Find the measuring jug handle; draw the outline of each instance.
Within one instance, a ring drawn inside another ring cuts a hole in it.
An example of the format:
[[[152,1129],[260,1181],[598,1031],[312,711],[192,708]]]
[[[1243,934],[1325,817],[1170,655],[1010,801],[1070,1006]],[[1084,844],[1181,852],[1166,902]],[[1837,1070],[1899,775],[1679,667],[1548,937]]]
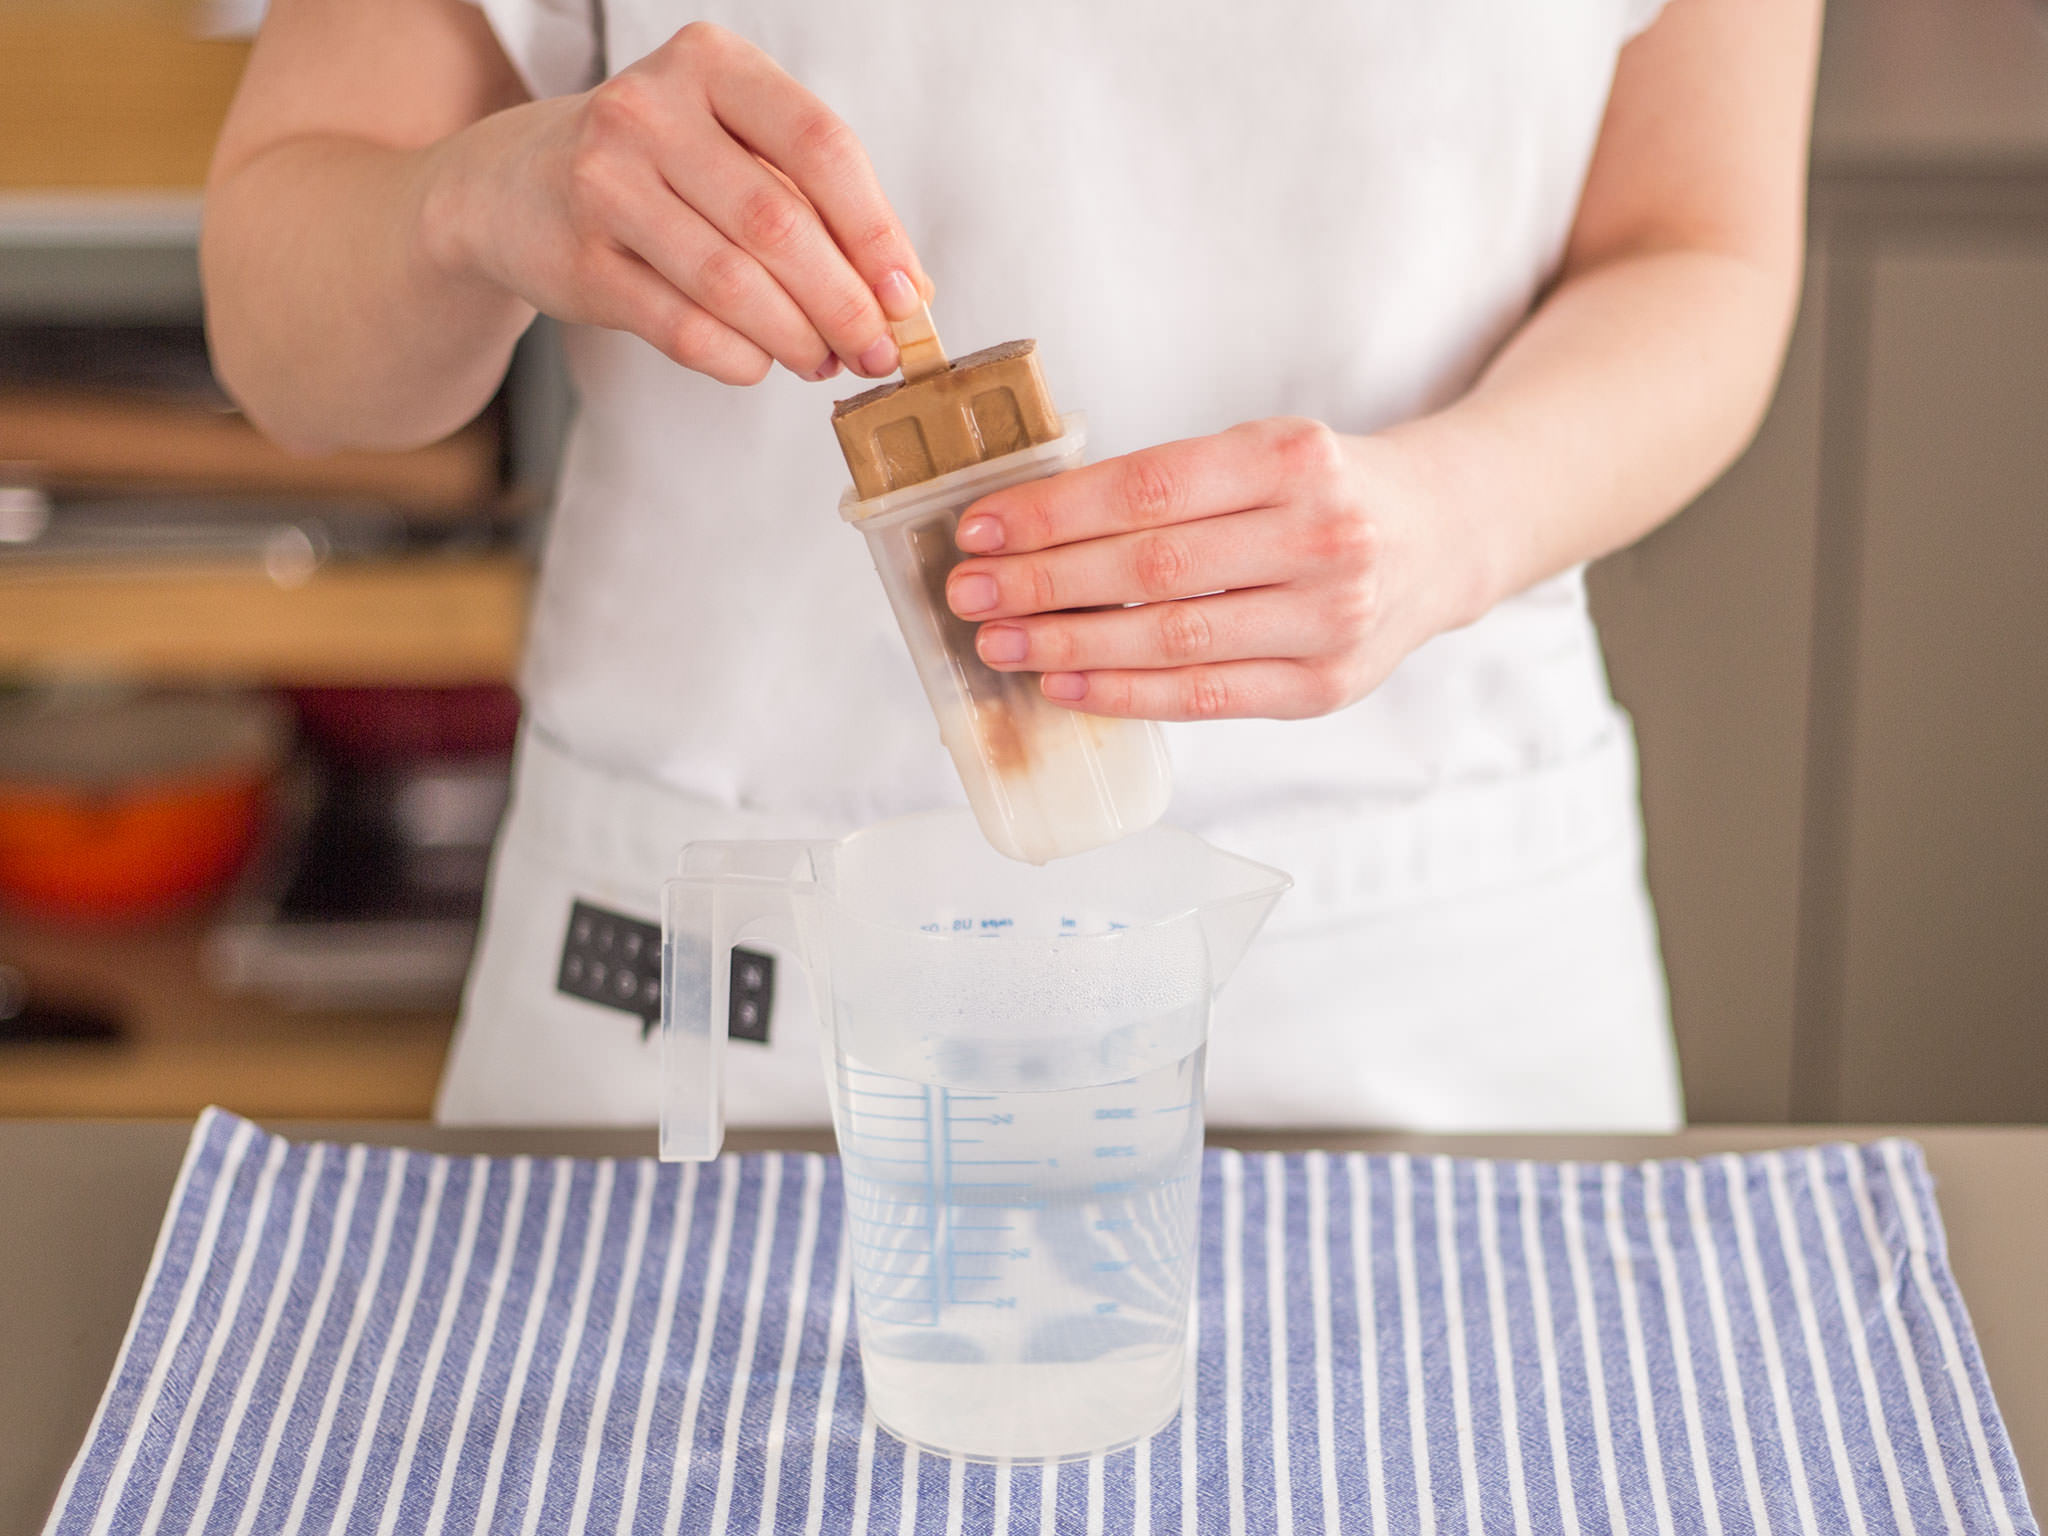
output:
[[[719,1155],[724,1133],[723,1070],[729,1023],[732,950],[742,939],[757,938],[798,950],[793,891],[812,882],[811,843],[692,843],[683,852],[681,874],[665,883],[662,963],[660,1159],[668,1161],[706,1161]]]

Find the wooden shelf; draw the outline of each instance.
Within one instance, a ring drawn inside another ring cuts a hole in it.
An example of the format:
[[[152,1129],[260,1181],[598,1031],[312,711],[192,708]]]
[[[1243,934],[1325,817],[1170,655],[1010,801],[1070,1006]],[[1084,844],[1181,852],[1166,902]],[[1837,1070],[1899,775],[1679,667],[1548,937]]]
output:
[[[249,51],[247,42],[200,37],[197,7],[182,0],[12,0],[0,8],[0,184],[22,187],[197,187],[203,180],[211,152]]]
[[[297,585],[281,584],[250,563],[119,567],[102,564],[38,564],[0,570],[0,674],[43,676],[86,672],[170,683],[457,685],[511,680],[520,652],[532,576],[530,562],[515,556],[450,556],[327,565]]]
[[[412,1118],[428,1117],[453,1021],[444,1012],[291,1014],[251,1000],[221,997],[205,981],[201,960],[205,923],[196,917],[168,927],[130,932],[96,932],[44,927],[0,917],[0,959],[26,968],[34,984],[65,1000],[119,1011],[130,1036],[121,1044],[0,1045],[0,1116],[190,1116],[211,1102],[260,1116],[319,1115]]]
[[[422,513],[438,514],[487,502],[496,491],[499,441],[494,418],[487,416],[432,444],[402,452],[344,452],[314,456],[292,455],[274,444],[238,413],[88,391],[39,388],[0,388],[0,463],[25,466],[31,480],[56,488],[277,494],[303,497],[362,496]]]

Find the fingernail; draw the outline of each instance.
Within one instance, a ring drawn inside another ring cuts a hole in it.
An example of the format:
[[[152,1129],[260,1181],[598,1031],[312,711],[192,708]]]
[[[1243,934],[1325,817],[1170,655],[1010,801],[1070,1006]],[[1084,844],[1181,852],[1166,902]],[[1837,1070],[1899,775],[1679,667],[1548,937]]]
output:
[[[984,573],[971,573],[953,580],[948,591],[948,600],[955,613],[964,617],[985,611],[995,606],[998,596],[998,587],[994,578]]]
[[[891,271],[878,281],[874,291],[886,317],[892,320],[904,320],[914,314],[922,301],[919,291],[906,273],[899,269]]]
[[[957,545],[964,551],[975,553],[992,553],[1000,550],[1005,543],[1004,529],[997,518],[987,515],[974,515],[959,524],[956,536]]]
[[[836,376],[841,370],[841,361],[835,356],[831,356],[816,369],[802,377],[811,382],[824,382]]]
[[[983,660],[992,664],[1022,662],[1028,651],[1028,638],[1024,630],[1014,625],[988,625],[980,631],[977,642],[977,649]]]
[[[860,370],[871,376],[882,376],[894,371],[899,361],[898,347],[892,337],[884,335],[871,344],[858,358]]]
[[[1086,674],[1071,672],[1044,673],[1041,682],[1042,690],[1047,697],[1057,700],[1071,702],[1084,698],[1088,690]]]

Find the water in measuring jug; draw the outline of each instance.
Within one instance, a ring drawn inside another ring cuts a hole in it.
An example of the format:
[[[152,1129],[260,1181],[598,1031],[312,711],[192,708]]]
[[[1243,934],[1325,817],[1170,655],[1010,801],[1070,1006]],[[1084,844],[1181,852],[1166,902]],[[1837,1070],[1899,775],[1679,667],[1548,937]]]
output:
[[[848,1256],[867,1403],[880,1424],[908,1443],[987,1459],[1058,1460],[1123,1447],[1164,1427],[1182,1400],[1198,1227],[1204,1052],[1213,997],[1288,879],[1163,826],[1040,869],[995,854],[964,810],[901,818],[835,843],[692,844],[665,892],[663,1156],[714,1156],[732,946],[751,938],[800,955],[819,1017],[844,1183]]]
[[[923,1080],[849,1054],[838,1063],[835,1117],[845,1184],[850,1259],[868,1403],[879,1421],[907,1442],[974,1456],[1039,1459],[1125,1445],[1164,1426],[1180,1403],[1199,1203],[1202,1050],[1109,1082],[1061,1081],[1055,1068],[1042,1087],[1021,1090]]]

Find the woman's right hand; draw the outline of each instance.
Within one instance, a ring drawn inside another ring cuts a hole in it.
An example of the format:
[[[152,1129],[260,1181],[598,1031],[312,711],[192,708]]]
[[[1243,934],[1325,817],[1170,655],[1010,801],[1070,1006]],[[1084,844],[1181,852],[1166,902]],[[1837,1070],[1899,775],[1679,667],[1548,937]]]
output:
[[[434,147],[421,186],[420,229],[427,258],[450,273],[499,286],[549,316],[633,332],[683,366],[731,384],[756,384],[776,362],[809,381],[830,378],[843,364],[873,378],[893,372],[899,359],[886,320],[906,317],[932,291],[852,129],[753,44],[715,25],[699,22],[685,27],[659,49],[589,92],[522,105],[487,117]]]

